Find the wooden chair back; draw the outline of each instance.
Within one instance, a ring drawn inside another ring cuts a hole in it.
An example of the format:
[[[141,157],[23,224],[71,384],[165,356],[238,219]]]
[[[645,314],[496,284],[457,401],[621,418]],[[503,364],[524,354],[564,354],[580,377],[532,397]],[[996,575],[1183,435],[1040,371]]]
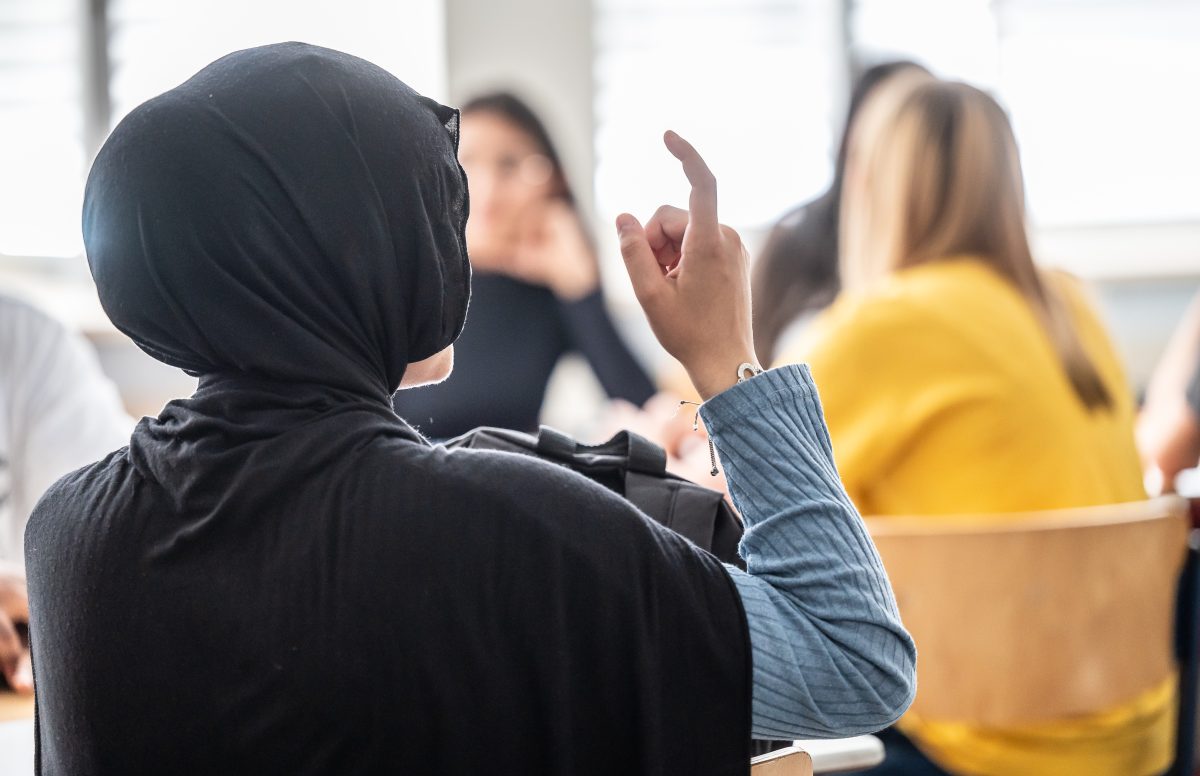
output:
[[[795,745],[752,758],[751,763],[751,776],[813,776],[813,767],[811,757],[804,751]]]
[[[1146,501],[1112,506],[1021,514],[926,517],[879,517],[866,521],[895,590],[901,615],[918,647],[918,693],[911,710],[925,718],[963,721],[985,726],[1010,726],[1093,713],[1125,702],[1171,677],[1175,669],[1173,649],[1176,590],[1187,547],[1187,502],[1171,496]]]

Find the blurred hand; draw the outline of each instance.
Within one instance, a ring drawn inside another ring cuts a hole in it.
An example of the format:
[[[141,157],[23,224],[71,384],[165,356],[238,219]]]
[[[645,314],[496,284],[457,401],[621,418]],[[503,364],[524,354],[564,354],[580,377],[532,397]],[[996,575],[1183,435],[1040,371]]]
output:
[[[693,429],[697,407],[681,405],[679,399],[667,393],[657,393],[640,408],[620,399],[611,401],[601,425],[601,433],[610,436],[623,429],[634,432],[659,445],[672,457],[679,457],[686,443],[696,441],[705,444],[707,439],[701,422],[698,429]]]
[[[623,214],[616,219],[622,254],[637,297],[660,344],[683,365],[703,401],[736,384],[738,365],[745,362],[758,366],[753,346],[750,312],[749,260],[737,232],[717,222],[717,182],[703,159],[690,144],[671,131],[663,137],[668,150],[680,161],[691,186],[688,212],[664,205],[644,227],[631,214]]]
[[[1160,492],[1174,492],[1174,480],[1180,472],[1197,466],[1200,461],[1200,420],[1185,401],[1177,401],[1169,408],[1161,408],[1151,422],[1144,414],[1139,420],[1137,431],[1139,444],[1148,474],[1147,481],[1159,485]]]
[[[568,301],[578,300],[592,293],[599,285],[599,272],[596,256],[575,211],[563,201],[555,199],[539,205],[524,217],[519,241],[511,267],[512,274],[527,282],[548,287],[561,299]]]
[[[0,669],[9,687],[19,693],[28,694],[33,692],[33,680],[30,653],[28,648],[23,642],[16,628],[18,623],[27,625],[29,617],[27,587],[24,577],[19,571],[0,568]]]

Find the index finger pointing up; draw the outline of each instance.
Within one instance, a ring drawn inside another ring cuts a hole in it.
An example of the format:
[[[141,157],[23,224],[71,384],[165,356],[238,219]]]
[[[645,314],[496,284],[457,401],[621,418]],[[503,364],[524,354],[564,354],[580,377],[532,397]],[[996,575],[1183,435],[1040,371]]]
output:
[[[664,136],[664,141],[668,149],[682,164],[684,172],[691,186],[689,205],[690,214],[689,229],[708,235],[715,235],[718,231],[717,200],[717,186],[715,178],[704,160],[692,145],[674,132],[668,130]]]

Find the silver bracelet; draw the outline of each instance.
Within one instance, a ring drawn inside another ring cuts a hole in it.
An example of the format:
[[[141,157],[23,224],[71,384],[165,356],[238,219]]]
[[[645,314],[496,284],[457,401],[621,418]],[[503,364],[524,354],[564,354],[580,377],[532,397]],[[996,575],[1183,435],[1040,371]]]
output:
[[[737,373],[738,377],[737,382],[739,384],[764,373],[763,369],[755,366],[749,362],[744,362],[739,365]],[[715,450],[711,435],[707,439],[711,465],[710,475],[716,477],[719,472]],[[700,403],[681,399],[680,405],[692,405],[697,408],[693,421],[692,430],[698,432]]]
[[[764,373],[763,369],[755,366],[749,362],[742,362],[738,368],[738,377],[737,381],[739,384],[747,380]]]

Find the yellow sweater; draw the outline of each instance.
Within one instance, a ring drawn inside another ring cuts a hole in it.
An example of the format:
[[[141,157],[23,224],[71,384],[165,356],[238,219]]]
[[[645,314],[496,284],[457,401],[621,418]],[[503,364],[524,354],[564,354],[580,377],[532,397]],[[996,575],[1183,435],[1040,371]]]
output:
[[[900,271],[869,296],[844,295],[814,323],[801,345],[780,362],[808,362],[819,386],[839,471],[848,491],[863,515],[942,514],[1036,510],[1130,501],[1145,498],[1133,436],[1134,405],[1122,368],[1102,325],[1077,284],[1061,274],[1047,277],[1064,298],[1085,348],[1116,402],[1112,412],[1089,412],[1077,398],[1046,333],[1020,292],[978,260],[958,258]],[[1107,713],[1014,730],[983,729],[959,723],[905,717],[898,726],[941,766],[958,773],[1035,776],[1139,776],[1157,773],[1169,766],[1173,743],[1174,689],[1170,681]]]

